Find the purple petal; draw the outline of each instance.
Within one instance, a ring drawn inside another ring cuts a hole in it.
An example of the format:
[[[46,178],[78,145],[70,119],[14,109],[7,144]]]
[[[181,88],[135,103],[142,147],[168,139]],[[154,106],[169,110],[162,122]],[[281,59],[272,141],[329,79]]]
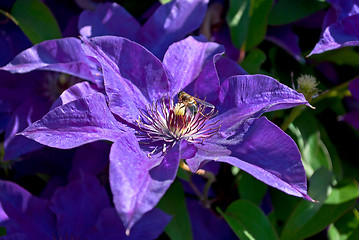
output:
[[[91,175],[95,176],[102,172],[108,166],[109,162],[109,154],[111,145],[107,142],[95,142],[83,146],[78,148],[73,158],[72,169],[69,174],[70,181],[79,178],[83,172],[89,173]]]
[[[297,35],[293,32],[290,25],[286,25],[282,26],[270,26],[267,31],[266,39],[276,44],[285,50],[291,55],[299,62],[301,63],[305,63],[305,61],[301,54],[301,50],[299,46],[299,39]]]
[[[288,108],[303,104],[308,104],[303,94],[299,93],[274,79],[268,76],[262,75],[241,75],[228,78],[221,86],[221,91],[220,95],[221,103],[221,111],[227,110],[233,108],[240,108],[244,109],[244,105],[247,113],[253,113],[263,108],[268,107],[267,111],[271,111]]]
[[[164,57],[163,64],[168,72],[170,76],[170,95],[174,95],[183,89],[199,76],[200,72],[202,71],[207,62],[213,59],[215,55],[224,53],[224,50],[223,46],[210,42],[206,42],[201,38],[194,38],[190,36],[183,40],[175,43],[170,46],[166,53]]]
[[[52,239],[56,236],[55,223],[55,217],[48,208],[48,204],[46,200],[43,200],[33,196],[24,189],[14,183],[0,180],[0,202],[3,209],[8,217],[15,226],[10,226],[17,229],[31,239]]]
[[[192,227],[193,235],[193,239],[220,240],[225,240],[238,239],[223,218],[220,218],[214,214],[212,210],[202,206],[198,200],[191,199],[187,198],[187,207],[190,217]]]
[[[225,48],[225,52],[227,57],[235,61],[238,61],[240,57],[240,50],[235,46],[234,45],[231,38],[230,31],[229,27],[227,22],[224,22],[218,30],[214,30],[212,34],[213,34],[212,38],[214,39],[212,41],[216,42],[224,46]]]
[[[186,0],[175,0],[161,6],[157,10],[145,24],[142,28],[140,42],[160,59],[162,58],[168,48],[172,43],[180,40],[199,27],[203,20],[207,9],[208,0],[194,0],[190,1]]]
[[[4,146],[5,152],[4,159],[6,160],[15,159],[23,154],[31,152],[42,148],[43,146],[33,141],[28,139],[23,136],[14,135],[22,131],[32,123],[38,120],[47,113],[50,107],[50,103],[39,97],[32,97],[27,100],[22,104],[14,111],[12,115],[5,131],[5,137]]]
[[[220,90],[220,83],[216,67],[215,66],[216,62],[220,59],[220,54],[218,54],[213,57],[212,61],[208,61],[208,62],[204,67],[197,79],[196,79],[184,89],[184,91],[200,99],[204,99],[208,102],[214,103],[218,98]]]
[[[346,17],[354,15],[359,13],[359,2],[356,0],[348,0],[344,1],[340,0],[328,0],[328,1],[331,5],[333,10],[334,9],[335,10],[338,20],[341,20]]]
[[[128,239],[136,240],[137,239],[157,239],[164,230],[166,226],[170,221],[173,218],[159,209],[155,208],[150,211],[144,214],[142,218],[135,224],[131,230],[131,234],[129,235]]]
[[[94,94],[84,97],[54,109],[45,115],[43,118],[31,125],[22,132],[20,134],[47,146],[65,149],[73,148],[81,145],[99,140],[104,140],[115,141],[127,128],[116,120],[108,108],[103,94],[99,93],[94,93]]]
[[[64,91],[55,102],[52,106],[51,110],[57,107],[78,99],[92,94],[98,92],[99,90],[96,86],[92,85],[87,82],[81,82],[72,86]]]
[[[129,236],[125,236],[125,229],[119,216],[115,208],[105,208],[101,213],[97,223],[86,236],[85,239],[90,240],[106,239],[107,240],[130,239],[157,239],[162,232],[163,232],[165,227],[170,220],[172,218],[160,210],[155,208],[144,215],[142,219],[138,220],[140,221],[134,225]]]
[[[179,163],[179,157],[178,144],[170,150],[164,158],[160,154],[149,157],[147,153],[141,150],[134,135],[128,134],[122,136],[118,141],[113,144],[110,155],[110,183],[114,199],[115,206],[128,232],[136,222],[147,212],[154,208],[172,183],[176,175]]]
[[[215,139],[207,139],[213,143],[221,146],[211,148],[207,147],[201,150],[202,146],[198,145],[198,149],[196,157],[192,159],[188,159],[187,162],[192,162],[190,166],[202,166],[204,161],[215,160],[213,161],[225,162],[238,167],[247,172],[259,180],[288,194],[311,200],[307,193],[306,175],[302,164],[300,152],[292,139],[275,125],[263,117],[253,121],[249,128],[235,129],[231,132],[225,132],[228,134],[221,134]],[[227,148],[227,153],[222,156],[218,153],[220,148]],[[191,171],[194,171],[198,168],[195,168]],[[228,151],[231,152],[230,157]]]
[[[342,19],[344,20],[335,23],[327,27],[324,31],[319,42],[316,45],[312,51],[308,56],[314,54],[318,54],[323,52],[340,48],[348,46],[359,46],[359,14]]]
[[[359,78],[357,78],[355,79],[349,83],[349,87],[348,87],[352,95],[355,99],[359,101]]]
[[[16,73],[24,73],[38,69],[41,70],[49,70],[62,72],[92,81],[93,81],[93,77],[91,73],[90,65],[92,65],[83,51],[79,39],[73,38],[67,38],[63,39],[60,39],[45,41],[34,46],[22,52],[13,59],[10,63],[0,69]]]
[[[130,15],[123,7],[115,3],[102,3],[104,4],[99,4],[95,11],[91,11],[87,10],[82,12],[79,19],[78,26],[81,35],[85,37],[90,37],[108,35],[119,36],[127,38],[135,41],[140,29],[140,25],[135,18]]]
[[[51,200],[49,207],[56,215],[57,219],[57,227],[60,238],[68,238],[68,237],[80,239],[96,222],[103,208],[110,207],[110,202],[104,187],[101,186],[96,178],[91,176],[86,176],[85,178],[71,183],[65,187],[59,188],[54,194]]]
[[[88,52],[98,59],[102,66],[106,92],[109,97],[111,111],[118,115],[127,121],[132,122],[136,121],[140,114],[138,109],[144,109],[148,103],[158,99],[168,94],[168,81],[161,62],[149,52],[140,45],[127,39],[118,37],[107,36],[105,37],[97,37],[85,42]]]
[[[348,113],[344,115],[341,119],[342,120],[350,124],[354,127],[359,130],[359,111],[357,110],[358,111],[353,111]]]
[[[248,73],[236,62],[231,59],[225,57],[221,57],[216,63],[216,67],[218,74],[219,80],[220,78],[221,83],[231,76],[240,75],[247,75]]]

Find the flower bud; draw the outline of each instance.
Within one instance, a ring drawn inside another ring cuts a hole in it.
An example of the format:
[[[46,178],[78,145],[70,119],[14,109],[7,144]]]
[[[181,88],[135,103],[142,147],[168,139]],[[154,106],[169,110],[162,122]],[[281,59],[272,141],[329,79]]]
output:
[[[297,80],[298,84],[298,88],[297,91],[303,94],[308,102],[309,102],[312,100],[313,96],[317,95],[319,91],[317,87],[318,83],[315,77],[311,75],[308,75],[304,74],[306,75],[301,75]]]

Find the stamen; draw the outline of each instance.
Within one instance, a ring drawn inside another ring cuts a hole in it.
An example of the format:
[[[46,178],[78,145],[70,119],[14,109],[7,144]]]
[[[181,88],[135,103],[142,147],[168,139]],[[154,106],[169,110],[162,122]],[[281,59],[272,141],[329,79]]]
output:
[[[141,138],[147,142],[161,144],[162,146],[162,152],[164,153],[177,142],[182,139],[195,143],[203,143],[207,139],[218,133],[220,127],[216,127],[218,121],[213,123],[207,124],[207,120],[218,114],[213,107],[208,113],[205,106],[199,105],[196,113],[192,113],[191,111],[186,111],[187,107],[182,103],[173,104],[173,99],[168,100],[168,99],[163,98],[158,100],[149,105],[143,110],[139,109],[140,114],[141,114],[137,122],[139,129],[141,130],[139,134]],[[155,152],[157,147],[149,154],[149,156]]]

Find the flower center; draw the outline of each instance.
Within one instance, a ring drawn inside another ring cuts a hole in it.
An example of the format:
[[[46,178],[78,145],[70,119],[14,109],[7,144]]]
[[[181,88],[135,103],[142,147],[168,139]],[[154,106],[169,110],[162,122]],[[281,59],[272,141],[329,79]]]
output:
[[[177,141],[184,139],[190,142],[197,143],[201,143],[206,139],[211,137],[217,133],[220,127],[213,126],[219,121],[208,124],[208,120],[216,114],[215,108],[211,108],[195,103],[197,105],[188,105],[182,102],[174,104],[173,99],[167,99],[163,98],[155,102],[151,105],[147,106],[145,110],[140,110],[141,115],[137,121],[139,127],[142,132],[140,134],[140,139],[145,141],[150,144],[152,143],[159,144],[163,143],[163,147],[162,151],[165,152],[168,147],[172,147]],[[197,111],[192,111],[194,107]]]

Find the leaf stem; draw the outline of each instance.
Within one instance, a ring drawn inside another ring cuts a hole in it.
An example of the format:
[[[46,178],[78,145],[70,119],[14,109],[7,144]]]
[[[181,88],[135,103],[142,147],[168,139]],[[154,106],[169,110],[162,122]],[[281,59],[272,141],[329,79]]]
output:
[[[347,89],[349,84],[352,80],[356,79],[358,77],[356,77],[335,87],[331,89],[327,90],[316,97],[309,103],[311,104],[315,104],[327,98],[331,97],[335,97],[343,95],[343,91]],[[291,123],[305,110],[307,109],[306,106],[298,106],[294,108],[293,108],[290,113],[289,115],[284,121],[281,126],[282,131],[286,131]]]
[[[18,26],[19,26],[19,23],[12,15],[5,11],[1,9],[0,10],[1,15],[2,14],[11,20]]]

